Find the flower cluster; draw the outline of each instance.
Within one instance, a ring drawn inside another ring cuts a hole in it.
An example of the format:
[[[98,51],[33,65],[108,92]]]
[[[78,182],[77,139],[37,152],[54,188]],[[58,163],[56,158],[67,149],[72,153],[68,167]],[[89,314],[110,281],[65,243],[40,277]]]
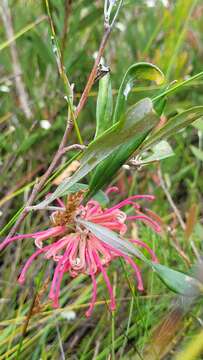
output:
[[[89,308],[86,313],[86,316],[90,316],[93,310],[96,301],[97,291],[97,287],[95,275],[102,272],[102,274],[110,295],[110,309],[115,310],[115,299],[106,269],[113,259],[117,257],[122,257],[134,270],[137,280],[137,289],[143,291],[143,284],[140,270],[136,263],[127,255],[109,245],[103,242],[92,233],[79,224],[78,219],[86,220],[93,223],[98,224],[114,231],[123,236],[127,230],[126,222],[131,221],[139,220],[150,226],[155,232],[161,232],[160,226],[156,220],[156,216],[152,212],[145,208],[144,214],[141,207],[137,202],[139,200],[153,200],[155,196],[149,195],[135,195],[130,197],[110,208],[102,208],[99,202],[91,199],[86,205],[82,205],[83,193],[81,190],[80,192],[70,195],[66,205],[62,200],[57,199],[60,209],[52,213],[51,217],[52,227],[46,230],[29,234],[17,235],[13,237],[5,239],[0,245],[0,252],[6,246],[16,240],[20,240],[26,238],[33,238],[37,249],[30,257],[25,264],[20,274],[18,281],[22,285],[25,281],[25,277],[28,270],[35,258],[42,254],[45,259],[53,259],[56,265],[49,293],[49,297],[53,302],[53,307],[58,307],[59,303],[60,287],[64,274],[68,272],[71,277],[76,277],[81,273],[86,274],[91,277],[93,286],[93,293]],[[146,249],[154,262],[158,261],[155,255],[148,245],[138,239],[128,239],[136,246],[142,247]],[[131,205],[134,211],[134,215],[128,216],[120,209],[127,205]],[[107,190],[107,194],[118,189],[113,187]],[[46,244],[46,240],[52,239],[50,244]]]

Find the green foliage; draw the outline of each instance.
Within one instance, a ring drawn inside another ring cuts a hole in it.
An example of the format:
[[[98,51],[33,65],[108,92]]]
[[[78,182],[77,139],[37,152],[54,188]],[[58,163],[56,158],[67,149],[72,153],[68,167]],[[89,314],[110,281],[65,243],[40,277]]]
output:
[[[187,110],[171,118],[167,121],[165,125],[164,125],[147,139],[144,143],[143,146],[144,149],[149,147],[155,144],[161,140],[165,139],[174,135],[179,131],[183,129],[187,126],[191,124],[203,115],[203,106],[197,106],[199,107],[194,107]]]
[[[195,341],[201,323],[202,313],[201,297],[191,304],[193,297],[176,296],[163,283],[174,291],[188,295],[195,293],[197,283],[187,279],[201,279],[202,271],[189,277],[191,265],[202,255],[202,191],[203,187],[202,160],[203,145],[202,94],[203,87],[202,58],[203,26],[201,1],[168,1],[168,7],[158,0],[151,8],[145,0],[126,0],[105,51],[104,62],[111,67],[111,75],[105,77],[95,84],[91,92],[86,106],[78,119],[78,125],[88,147],[83,156],[73,151],[65,156],[38,196],[40,200],[46,196],[47,192],[55,190],[54,178],[62,172],[78,157],[81,162],[81,168],[72,178],[74,191],[89,186],[92,193],[108,184],[119,185],[121,194],[112,194],[109,199],[102,191],[98,191],[94,198],[100,201],[105,208],[134,193],[155,193],[156,201],[149,207],[161,216],[165,225],[162,237],[155,235],[144,226],[139,226],[139,230],[129,227],[129,236],[138,236],[151,245],[162,265],[154,264],[154,271],[141,259],[136,260],[141,266],[145,292],[137,293],[135,278],[129,267],[117,259],[109,266],[108,274],[113,284],[117,305],[113,318],[108,310],[108,294],[100,273],[97,277],[97,291],[98,301],[91,319],[86,320],[83,314],[91,298],[92,286],[88,277],[82,276],[73,279],[66,274],[63,282],[60,301],[62,309],[53,309],[47,301],[46,279],[53,275],[53,266],[49,261],[45,275],[38,309],[32,316],[22,344],[20,358],[33,360],[42,359],[76,358],[82,360],[105,360],[115,354],[115,359],[124,360],[138,359],[153,360],[175,357],[191,337],[194,343],[181,357],[200,356],[199,345]],[[8,1],[13,21],[14,37],[8,41],[0,12],[0,175],[0,222],[2,239],[19,217],[23,205],[37,179],[44,173],[51,161],[63,134],[67,118],[67,104],[64,98],[64,87],[59,77],[51,43],[48,20],[43,2],[31,0]],[[74,88],[74,105],[77,104],[85,85],[101,40],[103,28],[103,2],[88,0],[49,0],[58,42],[63,52],[65,70]],[[23,287],[19,287],[16,280],[26,258],[33,253],[34,245],[30,240],[25,240],[4,251],[0,260],[0,359],[16,359],[22,332],[34,293],[34,278],[43,274],[42,259],[35,261]],[[118,120],[126,121],[126,116],[145,98],[144,102],[150,105],[150,117],[140,119],[140,123],[149,123],[149,128],[144,126],[139,134],[132,118],[133,132],[125,138],[125,127],[115,125]],[[21,107],[19,94],[16,88],[16,76],[10,47],[13,42],[16,46],[20,65],[20,73],[28,98],[28,102],[33,114],[31,119],[26,118]],[[160,183],[157,170],[157,161],[162,160],[159,164],[168,193],[186,224],[186,229],[191,223],[191,210],[195,203],[199,212],[188,240]],[[19,233],[39,231],[50,223],[48,211],[37,211],[28,215],[19,229]],[[136,167],[125,170],[121,166],[135,153],[139,172]],[[151,70],[162,77],[158,66],[167,78],[164,84],[154,84]],[[137,69],[145,62],[151,62],[145,77]],[[73,129],[67,145],[78,142]],[[153,129],[161,115],[164,126]],[[122,91],[127,86],[127,102]],[[47,121],[48,128],[43,128],[42,119]],[[156,350],[159,338],[161,343],[160,349]],[[119,143],[126,140],[124,149]],[[69,2],[72,6],[67,10],[65,6]],[[71,191],[68,184],[65,194]],[[202,333],[198,341],[202,345]],[[103,165],[108,163],[107,172]],[[163,281],[157,281],[157,274]],[[111,144],[111,134],[115,142]],[[146,355],[150,347],[150,356]]]
[[[136,63],[129,67],[124,76],[118,92],[113,119],[113,123],[117,123],[117,122],[121,121],[122,118],[126,110],[128,97],[135,84],[136,80],[148,80],[155,81],[158,86],[164,82],[164,76],[160,69],[154,65],[149,63],[146,63],[142,62],[144,63]]]
[[[140,146],[146,137],[156,124],[151,123],[151,128],[147,129],[142,135],[139,131],[133,134],[133,139],[129,140],[125,145],[123,144],[117,149],[113,152],[111,156],[100,164],[98,166],[96,170],[93,174],[90,184],[89,198],[93,195],[102,187],[110,182],[112,178],[121,167]],[[114,124],[118,123],[122,124],[125,118],[124,114],[126,113],[127,103],[128,97],[134,85],[137,80],[154,80],[158,84],[163,83],[164,77],[161,71],[155,66],[149,63],[143,63],[134,64],[127,70],[123,78],[121,85],[119,89],[118,94],[116,101],[115,108],[113,116],[113,122]]]
[[[158,143],[154,145],[151,147],[150,148],[148,152],[143,152],[145,153],[140,155],[140,159],[137,160],[137,166],[141,165],[145,165],[153,162],[163,160],[171,156],[174,156],[174,153],[170,145],[166,140],[163,140]]]
[[[176,271],[165,266],[160,264],[153,264],[152,267],[163,282],[173,291],[181,295],[186,296],[193,297],[197,295],[197,293],[202,293],[203,287],[202,289],[202,284],[197,280],[194,278],[186,274]]]
[[[113,125],[97,138],[88,146],[80,160],[81,165],[78,171],[69,179],[65,179],[57,188],[51,196],[34,207],[36,210],[46,206],[58,197],[63,196],[64,193],[96,167],[99,163],[110,155],[122,144],[128,145],[137,134],[136,142],[140,145],[149,132],[158,122],[158,118],[154,112],[152,102],[150,99],[147,98],[142,100],[130,108],[125,115],[123,120]]]
[[[113,104],[112,90],[111,85],[110,74],[108,74],[102,78],[99,82],[99,88],[97,100],[96,115],[96,127],[95,138],[102,134],[104,131],[111,127],[112,123],[111,118],[112,118]]]

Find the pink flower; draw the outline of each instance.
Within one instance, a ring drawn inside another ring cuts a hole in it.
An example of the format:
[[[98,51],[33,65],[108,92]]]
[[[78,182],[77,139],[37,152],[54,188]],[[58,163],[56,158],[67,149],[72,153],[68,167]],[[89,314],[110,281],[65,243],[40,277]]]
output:
[[[28,238],[33,238],[38,249],[32,254],[25,264],[21,272],[18,280],[20,284],[24,284],[26,273],[33,262],[41,253],[47,259],[53,259],[56,265],[49,293],[49,297],[53,302],[53,307],[59,307],[60,286],[64,275],[67,271],[71,277],[75,277],[82,273],[90,276],[92,280],[93,288],[92,298],[86,316],[90,316],[93,310],[96,301],[97,291],[97,287],[95,275],[102,272],[102,274],[110,295],[110,309],[115,310],[115,300],[111,285],[107,274],[106,269],[113,259],[117,257],[122,257],[126,262],[132,266],[136,276],[138,290],[143,291],[143,283],[139,267],[129,256],[103,242],[92,233],[80,225],[77,219],[80,219],[100,225],[116,232],[122,236],[127,232],[127,227],[126,223],[131,220],[139,220],[151,227],[154,231],[159,233],[161,230],[160,226],[156,220],[158,217],[146,208],[144,214],[136,200],[154,200],[154,196],[150,195],[135,195],[130,197],[110,208],[102,208],[98,201],[91,200],[85,205],[80,204],[83,198],[83,192],[79,192],[68,196],[67,206],[59,199],[57,200],[61,209],[52,213],[51,218],[53,226],[46,230],[30,234],[17,235],[11,238],[5,239],[0,245],[0,251],[13,241]],[[128,239],[136,246],[142,247],[146,249],[154,262],[158,262],[154,253],[147,244],[137,239]],[[127,205],[131,205],[134,211],[134,215],[128,216],[120,209]],[[107,194],[118,190],[114,187],[107,190]],[[46,244],[46,241],[51,238],[52,240],[51,244]]]

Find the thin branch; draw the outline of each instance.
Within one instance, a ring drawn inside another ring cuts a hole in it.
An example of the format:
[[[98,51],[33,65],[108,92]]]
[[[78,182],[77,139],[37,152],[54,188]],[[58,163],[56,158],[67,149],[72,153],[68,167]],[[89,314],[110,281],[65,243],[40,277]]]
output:
[[[45,207],[41,208],[43,209],[38,209],[36,210],[41,210],[45,211],[43,210],[52,211],[59,211],[64,212],[65,210],[64,208],[55,206],[47,206]],[[30,211],[35,210],[35,206],[30,206],[25,209],[28,211]]]
[[[67,91],[68,97],[67,101],[68,101],[69,108],[68,119],[65,131],[63,137],[56,153],[47,170],[37,183],[36,183],[26,204],[23,210],[18,219],[14,225],[11,229],[7,237],[8,238],[14,235],[17,230],[29,212],[29,207],[31,207],[37,196],[52,173],[58,164],[65,151],[66,153],[67,149],[71,150],[75,146],[81,150],[83,150],[84,146],[75,144],[75,145],[68,147],[66,147],[67,138],[73,127],[73,123],[76,127],[77,123],[76,120],[79,114],[83,108],[87,100],[92,87],[93,86],[98,66],[105,49],[108,39],[113,28],[113,25],[107,27],[105,24],[104,28],[104,32],[96,59],[84,90],[78,105],[74,113],[73,98],[73,90],[66,75],[62,61],[61,55],[59,47],[57,47],[57,53],[59,56],[60,61],[58,65],[59,67],[59,71],[63,79]],[[48,0],[45,1],[47,7],[50,26],[52,31],[52,35],[55,36],[55,32],[53,23],[50,12]],[[56,47],[58,45],[55,38]]]
[[[94,83],[95,78],[97,73],[97,69],[100,62],[102,55],[103,57],[104,50],[111,32],[112,28],[109,26],[105,31],[99,48],[98,53],[93,66],[92,70],[90,74],[86,85],[81,97],[78,105],[76,109],[75,113],[76,119],[83,108],[86,103],[87,100],[92,87]]]
[[[111,24],[109,24],[109,19],[106,19],[104,15],[104,33],[101,42],[96,59],[95,60],[92,70],[90,74],[86,85],[81,97],[75,113],[76,119],[83,108],[88,98],[90,92],[94,83],[97,72],[98,66],[100,63],[101,58],[103,55],[107,42],[115,24],[116,18],[117,18],[123,2],[123,0],[120,0],[120,2],[117,9]],[[105,2],[104,14],[105,15],[106,8],[107,6],[107,2]]]
[[[28,94],[27,93],[21,76],[22,72],[15,41],[10,42],[10,49],[12,61],[13,73],[17,92],[20,104],[20,106],[24,114],[27,119],[30,119],[33,115],[30,107],[29,104]],[[4,25],[5,30],[8,41],[15,38],[14,37],[14,33],[11,14],[7,0],[2,0],[1,14]]]
[[[78,144],[74,144],[63,148],[61,151],[61,153],[62,155],[72,150],[81,150],[81,151],[85,150],[86,146],[84,145]]]

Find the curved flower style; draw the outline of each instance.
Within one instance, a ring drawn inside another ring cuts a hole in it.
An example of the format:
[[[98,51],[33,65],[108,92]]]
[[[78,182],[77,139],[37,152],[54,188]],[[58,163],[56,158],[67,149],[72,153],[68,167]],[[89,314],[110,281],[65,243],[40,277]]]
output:
[[[147,209],[145,209],[145,213],[142,212],[141,207],[136,201],[141,199],[146,200],[153,200],[155,196],[149,195],[135,195],[130,197],[110,208],[103,209],[98,201],[91,200],[85,205],[80,204],[83,198],[83,191],[68,196],[67,206],[59,199],[57,199],[60,209],[52,213],[51,218],[53,226],[46,230],[30,234],[17,235],[13,237],[5,239],[0,245],[0,251],[9,244],[16,240],[20,240],[26,238],[33,238],[38,249],[32,254],[25,264],[20,274],[18,281],[20,284],[24,284],[26,274],[34,259],[43,254],[45,259],[52,259],[56,264],[50,290],[49,297],[53,302],[53,307],[58,307],[59,303],[60,287],[64,273],[68,272],[73,278],[81,273],[89,275],[92,279],[93,291],[91,302],[88,310],[85,315],[90,317],[96,301],[97,287],[95,275],[100,272],[102,274],[110,295],[110,309],[115,310],[115,301],[111,285],[106,270],[106,268],[114,258],[121,257],[133,267],[137,280],[137,284],[138,290],[143,291],[143,284],[141,274],[139,268],[129,256],[114,248],[104,243],[92,233],[80,225],[76,219],[82,219],[102,226],[112,230],[122,235],[126,234],[127,228],[126,222],[130,220],[139,220],[150,226],[156,232],[160,232],[161,228],[156,220],[157,216]],[[158,262],[154,253],[147,244],[137,239],[131,239],[130,241],[137,246],[145,248],[151,256],[153,262]],[[131,205],[136,215],[128,216],[120,209],[126,205]],[[107,194],[114,191],[119,191],[114,187],[107,189]],[[44,246],[44,242],[51,238],[52,243]]]

